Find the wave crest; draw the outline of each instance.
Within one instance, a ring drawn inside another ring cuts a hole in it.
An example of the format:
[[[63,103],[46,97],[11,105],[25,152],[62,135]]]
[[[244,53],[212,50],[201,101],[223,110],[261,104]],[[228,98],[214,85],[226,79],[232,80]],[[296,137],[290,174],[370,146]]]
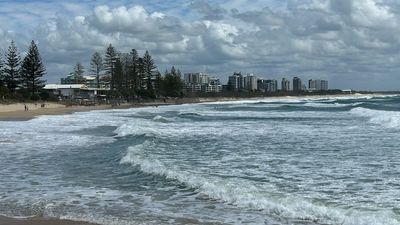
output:
[[[153,175],[160,176],[177,181],[184,184],[209,198],[242,208],[254,210],[262,210],[269,214],[274,216],[314,222],[318,224],[330,224],[359,225],[379,224],[393,225],[399,222],[391,211],[381,211],[374,213],[354,210],[350,210],[339,208],[335,208],[313,203],[303,199],[292,197],[282,196],[278,197],[268,192],[268,187],[255,185],[237,178],[233,179],[213,177],[207,177],[194,171],[182,171],[176,164],[163,162],[146,154],[146,149],[153,149],[157,146],[154,142],[146,141],[142,144],[130,147],[127,153],[120,161],[121,164],[130,164],[138,167],[142,172]]]
[[[364,117],[368,117],[369,118],[369,122],[380,125],[390,128],[400,128],[400,112],[395,111],[391,111],[375,110],[359,107],[350,110],[350,112],[358,116]]]

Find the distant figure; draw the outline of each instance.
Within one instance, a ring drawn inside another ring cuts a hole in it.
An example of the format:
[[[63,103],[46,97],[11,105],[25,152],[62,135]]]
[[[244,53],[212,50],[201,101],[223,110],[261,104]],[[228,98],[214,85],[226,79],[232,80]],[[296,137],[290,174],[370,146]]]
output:
[[[24,106],[24,111],[27,111],[27,107],[25,103]]]

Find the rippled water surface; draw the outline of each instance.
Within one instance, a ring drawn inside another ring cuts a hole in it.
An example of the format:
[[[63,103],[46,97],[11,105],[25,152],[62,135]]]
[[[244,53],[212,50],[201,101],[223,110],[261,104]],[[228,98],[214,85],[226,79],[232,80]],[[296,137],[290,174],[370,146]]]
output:
[[[233,102],[226,102],[76,113],[71,115],[44,116],[28,121],[0,121],[0,214],[10,216],[32,216],[36,215],[94,222],[102,224],[307,224],[378,224],[400,224],[400,96],[353,96],[300,99],[296,98],[272,98]]]

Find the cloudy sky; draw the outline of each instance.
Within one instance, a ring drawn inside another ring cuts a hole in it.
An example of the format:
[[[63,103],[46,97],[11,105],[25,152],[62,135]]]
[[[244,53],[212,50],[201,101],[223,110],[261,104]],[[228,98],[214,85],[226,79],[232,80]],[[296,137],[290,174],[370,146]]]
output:
[[[227,76],[238,70],[244,73],[253,73],[261,77],[278,79],[299,76],[305,80],[312,78],[328,79],[332,88],[350,88],[368,90],[400,90],[400,1],[396,0],[151,0],[115,0],[111,1],[77,0],[62,1],[40,0],[0,0],[0,48],[3,54],[13,38],[22,54],[31,40],[36,40],[46,64],[48,73],[46,79],[50,82],[56,82],[71,71],[76,62],[82,62],[88,71],[90,56],[96,51],[103,52],[110,42],[121,52],[127,52],[134,47],[142,54],[147,48],[154,57],[161,73],[173,64],[185,72],[206,72],[221,78],[225,81]]]

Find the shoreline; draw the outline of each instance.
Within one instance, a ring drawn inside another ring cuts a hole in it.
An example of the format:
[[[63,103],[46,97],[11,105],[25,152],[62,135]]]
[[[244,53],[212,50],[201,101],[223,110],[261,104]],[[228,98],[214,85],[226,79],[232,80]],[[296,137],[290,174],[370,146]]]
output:
[[[77,112],[83,112],[97,110],[103,110],[122,109],[157,106],[187,104],[204,103],[221,102],[254,100],[271,99],[311,99],[336,97],[363,96],[384,96],[390,94],[338,94],[336,95],[313,95],[291,96],[282,96],[260,97],[204,97],[172,99],[167,99],[165,103],[163,100],[158,100],[139,103],[127,103],[117,106],[107,105],[85,106],[68,106],[55,102],[46,103],[46,107],[42,108],[38,106],[40,104],[31,103],[17,103],[5,105],[6,104],[0,104],[0,121],[25,121],[33,119],[36,117],[44,115],[60,115],[71,114]],[[29,110],[25,112],[24,107],[25,104],[28,106]]]
[[[0,215],[0,225],[99,225],[97,224],[92,223],[77,221],[66,220],[54,218],[43,218],[39,217],[25,218],[22,219],[9,217]]]

